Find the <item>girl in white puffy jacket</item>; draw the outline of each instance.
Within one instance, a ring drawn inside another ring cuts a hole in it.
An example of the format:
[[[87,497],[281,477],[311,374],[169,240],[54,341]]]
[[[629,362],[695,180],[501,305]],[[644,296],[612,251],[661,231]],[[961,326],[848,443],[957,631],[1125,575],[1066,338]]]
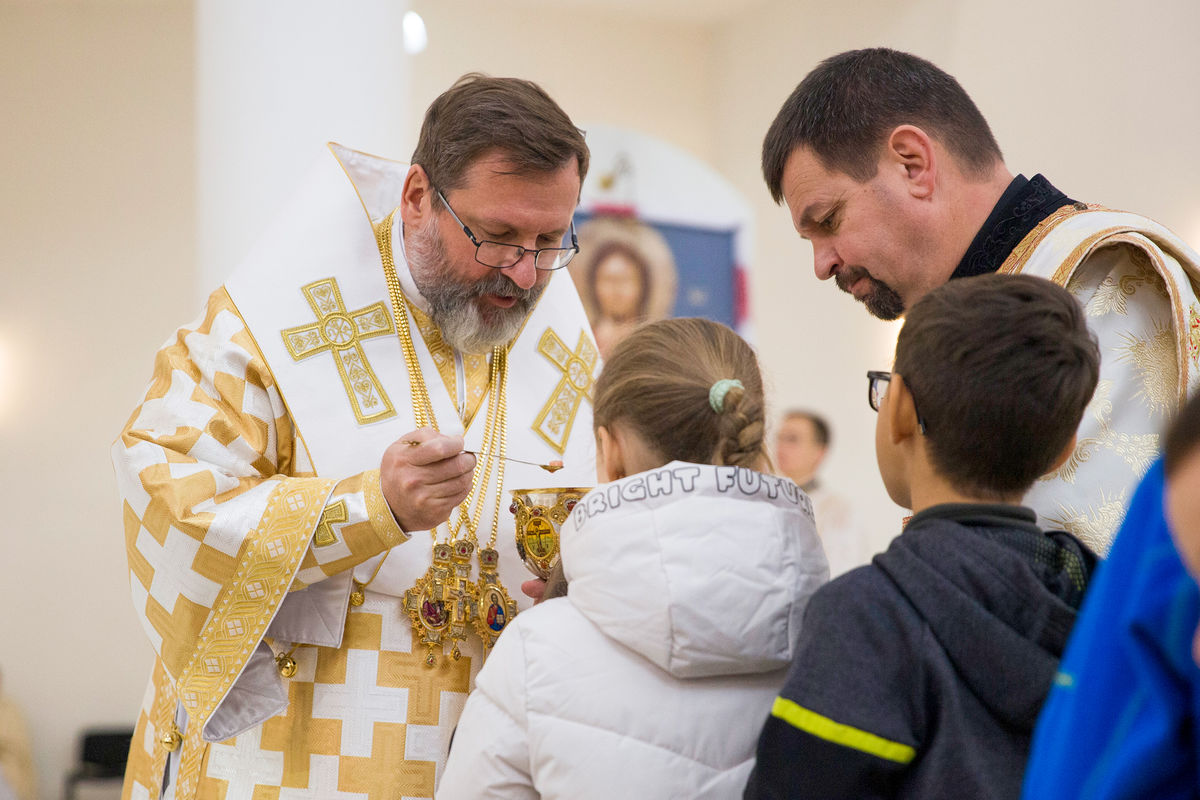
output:
[[[618,345],[596,383],[594,406],[600,485],[579,502],[561,532],[561,552],[569,593],[528,610],[509,624],[478,676],[458,726],[437,794],[439,800],[494,798],[644,799],[669,798],[740,798],[752,765],[757,737],[787,670],[806,601],[829,575],[807,497],[793,482],[759,472],[765,466],[763,385],[753,350],[728,327],[703,319],[669,319],[642,326]]]

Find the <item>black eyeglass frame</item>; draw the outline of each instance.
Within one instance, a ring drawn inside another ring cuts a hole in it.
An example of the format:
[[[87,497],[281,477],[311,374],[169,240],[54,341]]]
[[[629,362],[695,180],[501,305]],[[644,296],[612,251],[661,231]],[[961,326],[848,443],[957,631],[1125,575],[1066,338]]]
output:
[[[877,387],[879,382],[890,383],[893,373],[889,371],[873,371],[867,371],[868,387],[868,403],[871,409],[878,412],[879,408],[878,402],[885,392],[881,393]],[[926,434],[926,424],[917,406],[915,396],[913,396],[914,411],[916,412],[918,424],[922,434]],[[911,387],[908,388],[911,396]]]
[[[574,222],[574,218],[571,220],[569,230],[572,243],[570,247],[562,247],[529,249],[519,245],[488,240],[479,240],[470,229],[457,215],[439,188],[436,194],[450,214],[476,248],[475,260],[479,263],[494,269],[508,269],[519,263],[526,253],[534,254],[534,268],[546,272],[565,268],[580,250]],[[482,260],[479,255],[480,249],[484,244],[511,249],[517,254],[510,264],[492,264]],[[537,266],[542,253],[554,253],[562,261],[553,267]]]

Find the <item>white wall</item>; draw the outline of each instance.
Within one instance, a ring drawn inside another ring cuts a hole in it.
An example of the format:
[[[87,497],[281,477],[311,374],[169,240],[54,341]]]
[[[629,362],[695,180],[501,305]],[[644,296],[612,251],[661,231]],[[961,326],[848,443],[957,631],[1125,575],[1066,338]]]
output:
[[[398,44],[407,3],[402,0],[290,0],[283,15],[278,0],[204,0],[196,3],[195,32],[196,51],[197,289],[204,297],[229,276],[273,220],[275,210],[291,196],[294,181],[318,159],[329,157],[326,141],[353,142],[357,148],[371,151],[384,147],[405,128],[409,97],[406,54]]]
[[[0,345],[10,356],[0,381],[0,506],[6,510],[0,554],[0,663],[5,691],[20,701],[30,719],[44,798],[59,797],[64,773],[74,758],[74,734],[87,725],[130,721],[136,714],[153,656],[132,611],[123,548],[123,525],[107,450],[149,379],[153,353],[175,326],[193,315],[194,210],[191,7],[179,4],[143,2],[108,8],[82,3],[0,3],[0,266]]]
[[[707,27],[684,20],[630,19],[626,14],[561,8],[557,2],[461,0],[413,0],[412,7],[425,18],[429,34],[429,49],[413,59],[413,122],[411,139],[401,143],[401,155],[407,159],[415,145],[417,127],[428,103],[462,74],[473,71],[537,80],[579,124],[591,120],[634,128],[669,141],[707,162],[715,156],[715,132],[711,127],[712,35]]]
[[[128,598],[120,509],[108,460],[108,446],[141,395],[157,345],[200,308],[195,277],[194,29],[191,4],[167,0],[0,0],[0,266],[0,370],[0,428],[0,504],[9,509],[0,568],[0,669],[31,717],[45,797],[58,796],[79,727],[134,719],[151,658]],[[721,23],[637,19],[624,12],[564,10],[550,0],[413,0],[429,25],[429,50],[413,59],[409,131],[382,155],[408,157],[423,107],[463,71],[480,70],[537,79],[578,119],[629,126],[674,143],[710,163],[747,194],[759,216],[752,294],[758,341],[776,405],[806,404],[828,411],[837,431],[830,481],[859,494],[876,523],[894,527],[900,514],[882,495],[871,448],[874,417],[865,404],[864,370],[888,366],[894,328],[871,320],[853,301],[814,279],[808,249],[792,232],[785,211],[770,204],[757,170],[762,134],[790,89],[821,57],[851,47],[886,44],[917,51],[956,74],[987,115],[1014,170],[1041,171],[1077,198],[1148,212],[1200,243],[1200,153],[1191,142],[1200,126],[1200,60],[1192,41],[1200,25],[1200,3],[1174,0],[1135,12],[1118,0],[989,3],[864,0],[851,19],[842,5],[793,0],[761,3]],[[546,31],[561,33],[563,45],[546,47]]]

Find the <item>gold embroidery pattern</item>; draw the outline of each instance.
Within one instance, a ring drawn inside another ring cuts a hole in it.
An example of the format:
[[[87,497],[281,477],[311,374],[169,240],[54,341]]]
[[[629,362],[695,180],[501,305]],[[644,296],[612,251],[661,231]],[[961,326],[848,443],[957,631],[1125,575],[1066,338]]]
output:
[[[1141,379],[1142,387],[1135,395],[1144,401],[1152,413],[1166,415],[1173,411],[1177,402],[1178,364],[1176,359],[1175,338],[1171,330],[1160,322],[1155,322],[1153,333],[1149,337],[1141,338],[1129,333],[1122,334],[1124,343],[1119,349],[1118,361],[1134,365]]]
[[[306,479],[297,485],[296,481],[282,482],[273,490],[257,528],[247,536],[245,551],[236,573],[223,592],[199,637],[193,656],[178,678],[179,696],[189,717],[175,795],[181,798],[193,797],[205,750],[201,736],[205,724],[248,660],[285,595],[292,578],[308,547],[310,533],[316,526],[326,499],[336,484],[334,480]]]
[[[1157,276],[1145,265],[1143,252],[1143,260],[1135,261],[1135,272],[1124,275],[1117,279],[1110,275],[1106,276],[1097,288],[1086,308],[1088,316],[1099,317],[1111,313],[1127,315],[1126,298],[1132,297],[1141,285],[1158,285]]]
[[[1108,497],[1102,490],[1099,505],[1089,505],[1086,509],[1059,505],[1059,515],[1046,518],[1051,526],[1065,530],[1083,541],[1098,552],[1103,552],[1111,536],[1112,532],[1116,531],[1124,515],[1126,500],[1126,493],[1124,489],[1115,497]]]
[[[363,351],[361,340],[393,333],[391,318],[383,301],[347,313],[336,279],[326,278],[301,287],[318,321],[283,330],[281,334],[288,352],[296,362],[324,352],[332,354],[358,423],[362,425],[395,416],[394,408]]]
[[[1137,243],[1124,249],[1132,268],[1129,273],[1116,277],[1112,273],[1103,279],[1087,304],[1086,311],[1089,316],[1098,317],[1114,312],[1123,315],[1127,314],[1126,298],[1132,297],[1140,286],[1148,286],[1154,289],[1162,298],[1170,300],[1170,296],[1163,281],[1154,269],[1149,256]],[[1125,236],[1119,236],[1117,244],[1130,244]],[[1077,276],[1073,276],[1068,288],[1071,289]]]
[[[1136,475],[1143,475],[1158,453],[1158,434],[1130,434],[1113,430],[1110,421],[1113,406],[1110,398],[1113,385],[1112,381],[1100,381],[1089,409],[1101,426],[1097,435],[1080,440],[1069,459],[1058,469],[1043,476],[1039,481],[1048,481],[1059,479],[1068,484],[1075,484],[1079,467],[1088,461],[1100,448],[1107,448],[1122,458]]]
[[[1086,438],[1080,441],[1069,459],[1057,470],[1044,476],[1039,480],[1046,481],[1059,479],[1069,484],[1075,484],[1078,468],[1089,460],[1100,447],[1110,449],[1123,459],[1135,473],[1144,474],[1158,453],[1158,442],[1159,438],[1157,434],[1130,434],[1113,431],[1109,426],[1103,425],[1098,436]]]
[[[313,545],[317,547],[329,546],[337,542],[337,538],[333,530],[333,525],[347,522],[349,517],[346,501],[342,499],[326,506],[313,538]]]
[[[1188,319],[1186,339],[1187,350],[1188,356],[1193,365],[1200,368],[1200,309],[1193,303],[1188,310]]]
[[[363,492],[367,515],[372,525],[382,538],[389,549],[408,540],[411,536],[401,529],[394,516],[382,492],[378,470],[372,470],[365,474]]]
[[[142,790],[149,795],[162,785],[168,752],[159,742],[162,733],[170,728],[176,705],[173,685],[161,659],[156,659],[151,678],[153,701],[149,709],[143,708],[139,715],[129,753],[122,795],[123,800],[127,800]]]
[[[1091,205],[1081,209],[1073,204],[1069,204],[1059,208],[1039,224],[1014,248],[998,271],[1002,274],[1016,274],[1022,271],[1029,258],[1049,233],[1061,222],[1077,214],[1092,210],[1103,210],[1101,206]]]
[[[558,367],[564,373],[551,396],[533,423],[532,428],[538,435],[560,454],[564,453],[577,412],[583,400],[592,401],[592,391],[599,354],[586,332],[581,331],[576,348],[573,353],[552,329],[547,328],[539,340],[538,351]]]

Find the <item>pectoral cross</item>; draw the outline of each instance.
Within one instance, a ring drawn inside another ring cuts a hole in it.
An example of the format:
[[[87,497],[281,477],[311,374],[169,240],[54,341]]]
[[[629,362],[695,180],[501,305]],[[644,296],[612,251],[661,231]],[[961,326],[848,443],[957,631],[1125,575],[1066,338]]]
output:
[[[287,350],[297,362],[325,352],[331,353],[359,424],[366,424],[394,416],[396,412],[366,357],[361,344],[364,339],[391,334],[393,329],[390,313],[382,301],[355,311],[347,312],[335,277],[327,278],[301,287],[318,321],[287,329],[281,332]]]
[[[591,402],[595,368],[598,361],[599,354],[586,332],[581,331],[576,349],[572,352],[552,329],[547,328],[539,340],[538,351],[562,370],[562,376],[548,401],[532,425],[533,430],[560,454],[564,453],[577,412],[584,398]]]

